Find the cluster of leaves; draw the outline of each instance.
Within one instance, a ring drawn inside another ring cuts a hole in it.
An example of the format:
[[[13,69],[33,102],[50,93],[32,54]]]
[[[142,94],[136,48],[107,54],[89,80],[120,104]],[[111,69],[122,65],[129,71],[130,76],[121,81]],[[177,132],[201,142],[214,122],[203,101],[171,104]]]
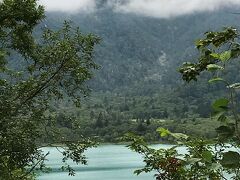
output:
[[[226,66],[231,63],[232,60],[239,58],[240,54],[240,45],[238,41],[239,34],[237,30],[233,28],[227,28],[223,31],[219,32],[207,32],[205,38],[201,40],[197,41],[196,46],[199,50],[201,55],[198,63],[194,64],[189,68],[194,69],[195,73],[196,72],[194,76],[185,65],[180,69],[180,73],[182,73],[183,79],[187,81],[196,80],[198,75],[203,71],[208,70],[206,71],[212,72],[213,76],[208,82],[211,83],[215,83],[219,82],[223,83],[228,91],[228,96],[215,100],[212,105],[213,112],[213,116],[221,123],[220,127],[216,128],[216,132],[218,133],[218,137],[217,142],[225,144],[228,143],[237,148],[239,147],[239,111],[238,96],[239,82],[230,82],[224,78]],[[240,177],[238,172],[240,167],[239,164],[240,154],[237,152],[230,151],[225,148],[223,148],[226,152],[222,153],[222,158],[220,161],[225,170],[233,173],[236,179]],[[202,52],[208,52],[208,54],[203,55]],[[230,118],[234,120],[235,121],[230,121]]]
[[[48,128],[54,118],[47,113],[52,102],[65,97],[79,106],[80,98],[87,95],[88,88],[83,84],[92,77],[93,71],[97,66],[93,61],[94,46],[99,42],[99,38],[91,34],[87,35],[83,35],[77,28],[72,28],[69,23],[64,23],[63,28],[56,31],[45,29],[41,39],[35,39],[33,35],[33,30],[41,21],[44,17],[44,10],[42,6],[39,6],[35,0],[3,0],[0,4],[0,89],[1,92],[0,97],[0,179],[24,179],[31,178],[34,170],[38,167],[44,167],[43,164],[46,155],[41,153],[39,139],[43,136],[51,135],[55,142],[65,144],[68,148],[68,157],[79,163],[85,161],[82,154],[85,149],[93,146],[92,141],[86,141],[86,145],[82,147],[82,142],[64,143],[67,138],[60,137]],[[18,64],[18,66],[12,66],[12,64]]]
[[[192,63],[186,62],[179,70],[179,71],[182,75],[183,80],[189,82],[192,80],[197,80],[197,76],[202,72],[206,70],[210,71],[223,70],[224,68],[216,64],[220,63],[221,61],[224,65],[229,59],[239,57],[240,45],[239,43],[235,41],[238,37],[238,33],[236,29],[232,28],[227,28],[223,31],[219,32],[206,32],[205,34],[206,38],[196,41],[196,47],[199,51],[200,53],[199,58],[197,63]],[[224,50],[224,48],[228,48],[228,50]]]
[[[146,164],[144,168],[142,169],[136,170],[134,173],[138,175],[143,172],[150,172],[154,170],[157,170],[158,174],[156,174],[158,180],[159,179],[174,179],[183,177],[182,169],[181,165],[182,161],[179,157],[177,157],[178,154],[175,148],[177,147],[174,147],[170,149],[159,149],[157,150],[153,148],[150,148],[142,137],[137,136],[133,134],[127,134],[124,138],[124,140],[133,142],[127,146],[132,150],[143,155],[144,159],[144,161]]]
[[[197,79],[201,72],[208,71],[213,74],[213,78],[208,81],[210,83],[222,82],[228,91],[228,96],[215,100],[212,105],[213,112],[212,117],[216,118],[221,124],[216,130],[218,137],[212,142],[207,141],[200,138],[194,139],[178,133],[172,133],[166,129],[160,127],[158,131],[162,137],[170,135],[174,137],[179,145],[167,150],[159,149],[158,150],[149,148],[141,138],[133,136],[128,136],[128,139],[132,141],[129,147],[138,153],[143,154],[146,165],[143,169],[137,171],[137,173],[148,172],[154,170],[158,170],[157,179],[185,179],[227,179],[226,175],[231,176],[232,179],[239,179],[240,175],[239,173],[240,167],[240,155],[238,151],[240,139],[239,128],[239,115],[237,90],[240,87],[238,82],[231,83],[224,79],[224,72],[227,66],[233,59],[237,59],[240,54],[240,45],[237,40],[238,38],[238,31],[233,28],[227,28],[220,32],[207,32],[205,38],[197,41],[196,46],[200,53],[199,59],[197,63],[186,63],[179,69],[183,79],[188,82]],[[179,154],[177,150],[178,146],[184,146],[187,150],[186,154]],[[176,160],[171,162],[172,168],[169,169],[169,158]],[[164,166],[162,166],[161,162],[164,162]],[[228,148],[236,148],[234,150]]]
[[[164,179],[173,180],[178,179],[182,180],[191,179],[220,179],[224,178],[223,172],[223,168],[222,164],[227,163],[224,159],[220,165],[219,161],[218,163],[220,155],[215,152],[209,143],[212,143],[209,141],[207,141],[200,138],[198,139],[192,139],[185,135],[180,133],[172,133],[166,129],[160,128],[157,130],[162,137],[168,136],[172,136],[178,141],[179,145],[174,146],[168,149],[159,148],[161,149],[150,148],[144,140],[140,137],[132,134],[128,134],[125,139],[132,142],[128,147],[134,151],[139,153],[143,155],[144,161],[146,164],[144,168],[135,171],[136,174],[153,171],[157,172],[156,177],[157,180],[166,180]],[[186,148],[186,154],[180,154],[178,148]]]
[[[234,179],[239,179],[239,153],[233,150],[225,151],[228,149],[234,147],[233,145],[216,142],[202,139],[203,138],[191,138],[184,134],[180,133],[171,133],[168,129],[160,128],[156,131],[158,131],[161,137],[165,137],[170,136],[174,137],[176,145],[174,145],[170,148],[162,148],[158,149],[154,148],[150,148],[146,141],[142,137],[131,134],[127,134],[124,139],[131,142],[131,144],[127,146],[132,150],[142,155],[143,155],[145,166],[144,168],[137,170],[133,173],[139,174],[145,172],[145,173],[153,171],[158,172],[155,175],[157,180],[173,180],[178,179],[182,180],[199,179],[207,180],[208,179],[214,179],[218,180],[227,179],[231,176]],[[184,149],[185,153],[179,152],[180,148]]]
[[[238,36],[238,31],[233,28],[228,28],[221,32],[210,32],[206,33],[206,38],[198,41],[196,45],[200,52],[200,58],[198,63],[187,66],[185,65],[180,69],[183,79],[187,81],[196,80],[198,75],[203,71],[208,70],[206,71],[212,72],[213,76],[208,82],[211,83],[215,83],[219,82],[223,83],[228,91],[228,97],[221,98],[216,100],[212,105],[213,111],[213,116],[217,117],[218,120],[224,124],[216,129],[220,137],[225,140],[233,137],[238,138],[239,134],[239,128],[238,124],[239,120],[238,109],[238,102],[237,89],[240,87],[238,82],[231,83],[223,77],[225,73],[225,69],[228,64],[234,59],[238,58],[240,54],[240,45],[237,40]],[[234,123],[229,121],[228,115],[234,119]],[[207,51],[209,54],[204,53]]]

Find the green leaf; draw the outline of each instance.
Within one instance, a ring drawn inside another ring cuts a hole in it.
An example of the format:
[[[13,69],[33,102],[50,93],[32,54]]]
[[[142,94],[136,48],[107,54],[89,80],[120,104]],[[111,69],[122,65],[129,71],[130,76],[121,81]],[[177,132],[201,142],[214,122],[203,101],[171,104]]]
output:
[[[0,86],[2,86],[6,84],[8,82],[4,79],[0,79]]]
[[[210,83],[212,83],[222,81],[223,83],[224,79],[217,77],[215,78],[213,78],[208,81]]]
[[[204,43],[203,40],[196,40],[195,45],[198,49],[202,47],[203,45],[204,47]]]
[[[215,171],[220,169],[222,167],[221,164],[217,163],[212,163],[211,167],[210,168],[210,169]]]
[[[229,100],[225,98],[223,98],[216,100],[212,105],[213,109],[218,112],[226,111],[228,108]]]
[[[228,88],[239,89],[240,87],[240,83],[236,83],[229,85]]]
[[[186,163],[189,164],[193,164],[202,160],[201,158],[190,158],[188,159],[187,159]]]
[[[221,53],[219,57],[220,60],[223,61],[228,61],[231,57],[231,51],[226,51],[222,53]]]
[[[144,171],[142,170],[136,170],[135,169],[134,174],[138,175],[142,173]]]
[[[163,137],[167,136],[168,135],[172,133],[168,130],[164,128],[159,128],[156,130],[159,134],[160,132],[160,136]]]
[[[223,114],[219,116],[217,120],[220,122],[224,122],[223,123],[227,122],[227,117]]]
[[[239,168],[240,166],[240,154],[236,152],[232,151],[229,151],[223,154],[223,159],[221,161],[222,166],[228,168]]]
[[[212,153],[209,151],[204,151],[202,154],[203,157],[205,161],[211,162],[213,157]]]
[[[207,65],[207,70],[210,71],[222,70],[225,69],[221,66],[214,64],[211,64]]]
[[[227,121],[227,115],[226,117],[225,112],[214,112],[213,114],[212,112],[212,117],[215,117],[213,118],[220,122],[226,123]]]
[[[235,131],[233,127],[227,126],[221,126],[217,128],[216,127],[216,132],[223,138],[229,138],[233,136],[234,135],[234,131]]]
[[[209,55],[215,59],[219,59],[220,57],[220,55],[216,53],[212,53]]]
[[[186,134],[180,133],[171,133],[172,136],[177,139],[186,139],[184,140],[188,139],[189,135],[188,137]]]

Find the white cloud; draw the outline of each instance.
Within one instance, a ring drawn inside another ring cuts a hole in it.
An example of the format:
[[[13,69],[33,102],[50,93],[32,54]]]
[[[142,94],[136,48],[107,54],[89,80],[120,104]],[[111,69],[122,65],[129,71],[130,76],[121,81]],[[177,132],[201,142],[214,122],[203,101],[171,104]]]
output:
[[[92,12],[95,8],[95,0],[39,0],[39,4],[44,5],[46,10],[49,11],[56,11],[72,13],[81,12],[81,11],[86,12]]]
[[[212,11],[220,9],[224,7],[239,6],[240,8],[240,0],[129,0],[124,3],[122,3],[118,0],[118,3],[115,3],[114,7],[117,12],[129,13],[133,13],[142,15],[155,17],[162,18],[166,18],[179,16],[187,14],[191,14],[197,12]]]
[[[225,7],[238,6],[240,7],[240,0],[107,0],[107,6],[114,8],[115,12],[128,13],[134,13],[140,15],[155,17],[160,18],[166,18],[179,16],[187,14],[191,14],[197,12],[214,11]],[[93,12],[96,8],[96,3],[101,1],[99,0],[39,0],[39,4],[44,5],[47,11],[58,11],[71,13],[82,12]]]

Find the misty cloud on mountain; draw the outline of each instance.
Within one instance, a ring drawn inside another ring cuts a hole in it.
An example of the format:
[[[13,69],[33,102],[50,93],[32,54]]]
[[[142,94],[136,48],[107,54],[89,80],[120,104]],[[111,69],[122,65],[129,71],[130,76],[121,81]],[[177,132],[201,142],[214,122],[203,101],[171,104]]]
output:
[[[240,0],[190,0],[192,1],[186,0],[129,0],[127,1],[128,2],[115,4],[115,7],[116,11],[126,13],[133,13],[141,15],[159,18],[167,18],[190,14],[198,12],[211,11],[220,10],[221,8],[230,7],[234,7],[239,6],[240,8]]]
[[[240,7],[240,0],[190,0],[192,1],[186,0],[49,0],[40,0],[39,3],[45,6],[47,11],[57,11],[69,13],[73,13],[86,12],[91,13],[95,11],[100,5],[105,6],[112,9],[117,13],[122,13],[137,14],[137,15],[153,17],[158,18],[169,18],[174,17],[191,14],[195,13],[219,10],[226,7]]]
[[[69,13],[87,12],[92,12],[94,11],[96,7],[96,3],[95,0],[39,0],[39,4],[44,5],[47,12],[48,11],[57,11]]]

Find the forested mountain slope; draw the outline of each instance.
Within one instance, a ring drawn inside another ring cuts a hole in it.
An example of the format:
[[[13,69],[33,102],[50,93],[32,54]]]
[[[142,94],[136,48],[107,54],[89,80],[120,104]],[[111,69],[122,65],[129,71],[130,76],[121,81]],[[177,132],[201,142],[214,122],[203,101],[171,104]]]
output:
[[[160,126],[166,127],[173,131],[180,132],[184,132],[188,134],[203,135],[210,138],[215,135],[214,129],[217,123],[203,118],[209,118],[211,111],[211,107],[212,100],[216,98],[216,89],[220,95],[222,90],[221,85],[208,85],[207,81],[208,75],[203,75],[201,79],[196,83],[187,84],[183,82],[180,75],[177,70],[180,65],[186,61],[193,61],[198,55],[194,45],[195,40],[202,37],[206,31],[220,30],[225,27],[230,26],[239,27],[240,15],[236,14],[237,10],[233,9],[226,9],[219,11],[199,13],[167,19],[163,19],[141,16],[133,14],[127,14],[116,12],[112,9],[103,5],[99,6],[95,12],[87,13],[70,14],[58,13],[48,13],[46,20],[42,22],[42,27],[47,26],[47,27],[56,28],[60,26],[64,20],[71,20],[75,26],[79,26],[83,33],[91,33],[99,35],[102,40],[95,53],[95,61],[101,66],[100,70],[95,72],[95,77],[89,84],[92,90],[91,96],[82,104],[82,108],[78,109],[74,109],[66,102],[61,103],[56,105],[56,110],[61,111],[58,118],[61,127],[68,127],[64,113],[66,108],[82,123],[80,135],[82,133],[87,136],[99,136],[106,141],[114,141],[125,133],[131,131],[136,133],[143,134],[150,140],[154,140],[159,136],[155,133],[155,129]],[[227,75],[229,79],[236,82],[240,79],[238,71],[240,67],[237,61],[227,68],[231,69]],[[207,134],[205,129],[211,127]],[[63,132],[68,131],[63,128]]]
[[[97,73],[97,77],[92,83],[92,87],[96,90],[111,90],[122,87],[128,87],[134,84],[143,83],[148,83],[152,81],[160,86],[168,84],[174,84],[180,80],[176,69],[183,61],[194,59],[194,41],[199,38],[207,31],[220,29],[227,26],[233,26],[237,27],[240,17],[238,14],[232,14],[238,10],[228,9],[219,11],[200,13],[168,19],[162,19],[147,17],[131,14],[127,14],[115,12],[110,8],[102,5],[93,13],[65,14],[52,13],[47,15],[47,20],[43,23],[50,27],[58,27],[64,19],[70,20],[84,32],[90,32],[96,34],[101,37],[102,41],[97,50],[96,55],[96,62],[101,65],[101,70]]]

